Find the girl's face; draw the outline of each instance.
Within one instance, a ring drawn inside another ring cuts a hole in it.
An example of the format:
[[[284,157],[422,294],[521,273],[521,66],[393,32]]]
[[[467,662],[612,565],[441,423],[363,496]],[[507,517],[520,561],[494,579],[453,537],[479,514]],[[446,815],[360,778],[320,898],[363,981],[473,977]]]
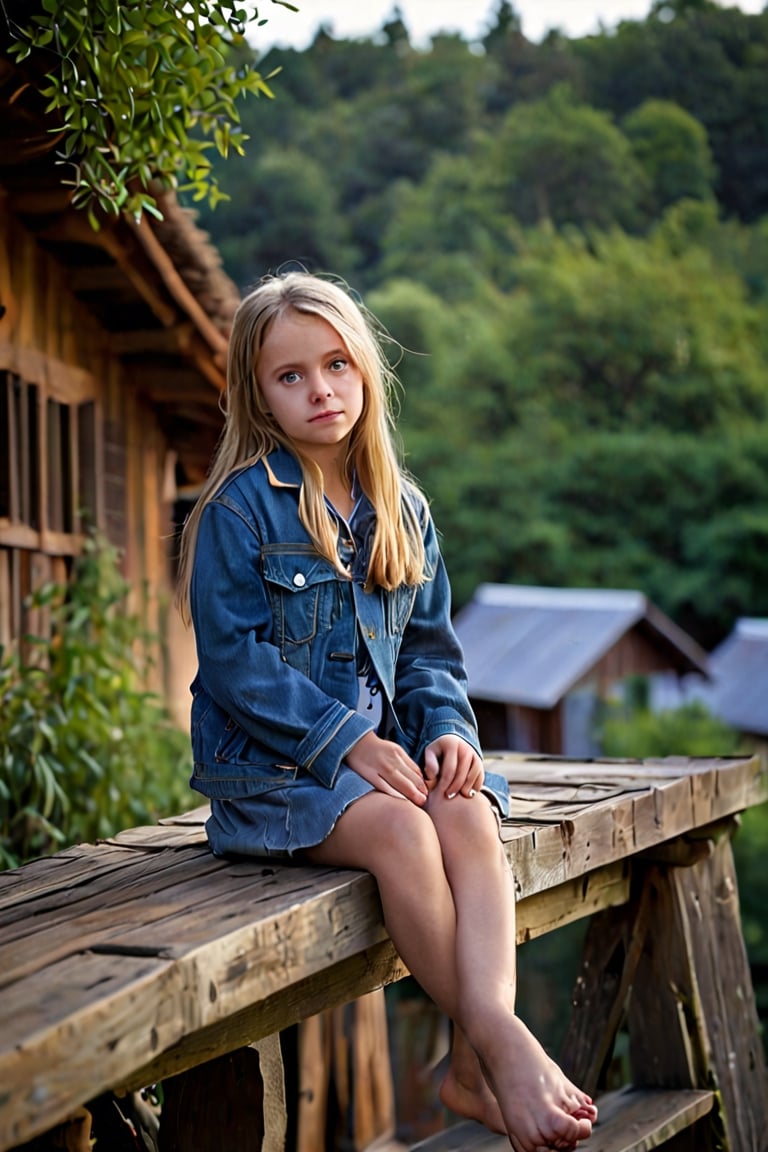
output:
[[[263,342],[256,366],[257,380],[267,407],[285,435],[307,456],[319,464],[338,455],[338,447],[351,433],[363,410],[364,388],[362,374],[352,360],[338,332],[323,318],[289,309],[273,321]]]

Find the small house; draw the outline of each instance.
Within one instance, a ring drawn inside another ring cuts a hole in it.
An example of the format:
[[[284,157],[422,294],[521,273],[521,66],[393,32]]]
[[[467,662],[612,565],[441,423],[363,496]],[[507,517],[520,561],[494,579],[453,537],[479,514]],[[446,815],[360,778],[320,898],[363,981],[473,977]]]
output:
[[[691,694],[702,700],[713,714],[756,744],[764,753],[768,752],[768,619],[740,618],[736,622],[732,631],[710,655],[709,664],[711,676],[707,683],[695,683],[690,687]]]
[[[510,749],[554,755],[589,756],[597,754],[593,730],[596,704],[627,677],[707,675],[707,655],[694,641],[638,591],[557,588],[485,584],[478,587],[471,601],[455,616],[454,625],[465,652],[470,698],[477,717],[482,743],[486,749]]]

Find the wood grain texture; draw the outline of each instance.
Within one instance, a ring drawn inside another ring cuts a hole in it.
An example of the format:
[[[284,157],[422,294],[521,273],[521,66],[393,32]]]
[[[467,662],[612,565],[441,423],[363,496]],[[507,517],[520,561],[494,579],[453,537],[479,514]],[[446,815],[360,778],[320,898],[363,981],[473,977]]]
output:
[[[600,1118],[588,1143],[584,1144],[584,1152],[649,1152],[660,1147],[678,1133],[691,1126],[712,1109],[714,1094],[708,1091],[677,1092],[651,1089],[636,1089],[628,1088],[606,1095],[598,1100]],[[411,1152],[509,1152],[509,1142],[506,1137],[492,1134],[480,1125],[470,1122],[463,1122],[414,1146]]]
[[[119,1086],[137,1087],[227,1053],[302,1019],[400,978],[405,971],[385,933],[375,882],[368,874],[247,860],[215,860],[204,843],[204,810],[177,821],[121,834],[112,841],[75,848],[0,877],[0,1151],[43,1131],[104,1089]],[[571,919],[622,903],[627,897],[632,861],[647,849],[690,834],[767,798],[766,778],[757,759],[581,763],[509,756],[490,764],[507,775],[513,795],[512,820],[503,824],[502,837],[517,880],[519,940],[547,931]]]

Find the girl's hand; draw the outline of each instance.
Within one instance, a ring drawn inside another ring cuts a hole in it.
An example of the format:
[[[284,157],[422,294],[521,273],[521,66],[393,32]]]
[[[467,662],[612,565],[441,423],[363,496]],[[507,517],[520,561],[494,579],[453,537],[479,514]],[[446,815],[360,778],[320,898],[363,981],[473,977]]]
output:
[[[424,762],[424,771],[429,791],[439,785],[449,800],[459,793],[470,799],[482,786],[484,779],[484,769],[482,761],[473,748],[459,736],[448,734],[437,739],[426,748]]]
[[[426,802],[428,795],[427,785],[419,768],[396,743],[382,739],[371,730],[355,744],[346,755],[346,761],[349,766],[378,790],[393,796],[398,796],[421,806]]]

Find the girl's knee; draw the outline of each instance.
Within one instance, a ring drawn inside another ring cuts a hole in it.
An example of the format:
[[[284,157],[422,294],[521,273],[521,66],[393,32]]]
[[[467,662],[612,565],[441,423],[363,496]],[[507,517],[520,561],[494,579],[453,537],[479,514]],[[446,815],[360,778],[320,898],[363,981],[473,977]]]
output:
[[[477,854],[496,856],[502,848],[498,818],[492,803],[485,795],[480,794],[469,799],[459,795],[450,800],[445,797],[436,796],[430,797],[430,812],[442,843],[457,841],[461,845]]]
[[[366,814],[356,831],[356,839],[361,848],[372,857],[410,861],[432,856],[440,857],[440,844],[436,828],[427,810],[409,801],[377,792],[365,797],[350,809],[355,819],[354,808],[361,815]]]
[[[387,832],[392,850],[402,857],[421,857],[432,854],[440,854],[439,837],[433,821],[427,810],[408,802],[397,802],[398,808],[392,815]],[[399,811],[402,807],[406,811]]]

